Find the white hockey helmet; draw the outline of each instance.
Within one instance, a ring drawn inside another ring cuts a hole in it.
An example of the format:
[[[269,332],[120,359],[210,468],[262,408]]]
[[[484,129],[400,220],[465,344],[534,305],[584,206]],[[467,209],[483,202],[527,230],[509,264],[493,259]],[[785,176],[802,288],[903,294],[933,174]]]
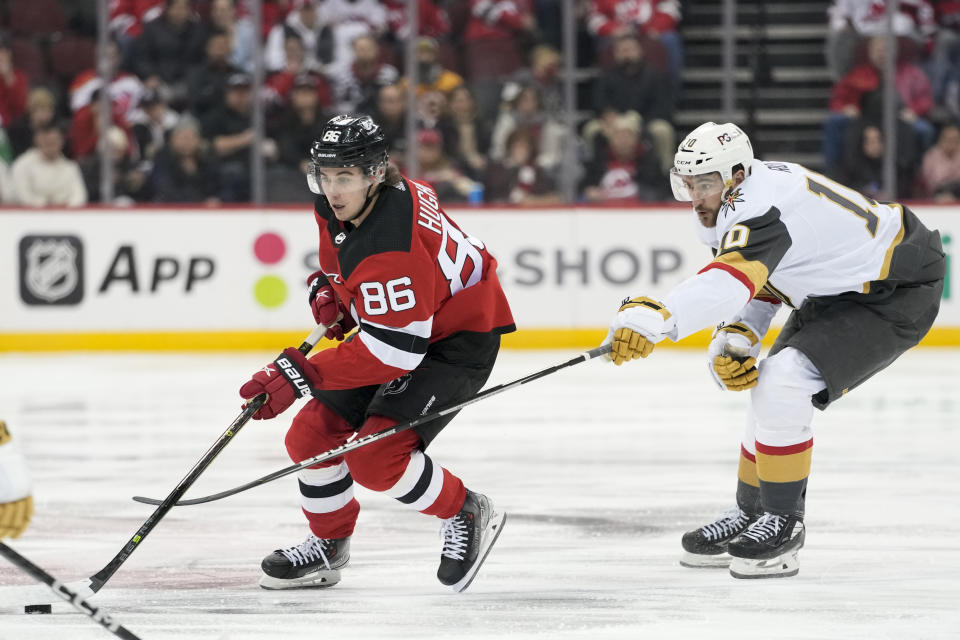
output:
[[[741,166],[748,176],[754,159],[752,146],[747,135],[736,124],[707,122],[699,126],[684,138],[678,147],[671,173],[671,184],[674,196],[678,201],[692,201],[695,194],[699,199],[720,191],[724,193],[732,187],[735,170]],[[713,173],[718,172],[721,178],[721,183],[705,192],[696,186],[691,194],[689,177]]]

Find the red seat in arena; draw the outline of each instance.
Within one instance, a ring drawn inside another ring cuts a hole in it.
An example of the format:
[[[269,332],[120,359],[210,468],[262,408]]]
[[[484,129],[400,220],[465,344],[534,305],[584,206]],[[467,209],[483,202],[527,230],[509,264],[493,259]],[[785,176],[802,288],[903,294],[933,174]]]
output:
[[[65,31],[66,27],[66,19],[60,4],[55,0],[15,0],[9,4],[9,17],[10,27],[15,33],[33,36],[48,36],[52,34]]]
[[[93,39],[80,36],[66,35],[50,45],[50,67],[53,74],[68,82],[82,72],[95,66],[96,44]]]
[[[10,45],[14,67],[25,72],[32,84],[44,81],[48,76],[46,62],[43,53],[36,43],[32,39],[21,37],[16,37],[11,40]]]

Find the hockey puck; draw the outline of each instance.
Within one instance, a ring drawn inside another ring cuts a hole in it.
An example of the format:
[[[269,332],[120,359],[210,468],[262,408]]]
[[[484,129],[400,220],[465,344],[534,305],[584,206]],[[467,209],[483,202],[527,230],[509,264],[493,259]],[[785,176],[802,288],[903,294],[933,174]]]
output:
[[[52,614],[52,604],[37,604],[35,605],[26,605],[24,608],[24,614]]]

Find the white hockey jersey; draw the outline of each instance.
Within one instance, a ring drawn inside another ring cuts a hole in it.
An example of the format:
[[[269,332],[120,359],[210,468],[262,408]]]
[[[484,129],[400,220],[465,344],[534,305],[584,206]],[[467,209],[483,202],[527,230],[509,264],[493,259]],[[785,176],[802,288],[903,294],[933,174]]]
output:
[[[703,228],[695,217],[699,238],[716,251],[713,262],[672,291],[663,302],[676,318],[676,329],[668,336],[676,340],[736,316],[752,299],[772,296],[798,309],[808,297],[836,295],[847,292],[869,293],[872,282],[885,279],[889,273],[893,252],[904,236],[903,209],[900,205],[879,203],[795,163],[754,161],[750,175],[723,202],[714,229]]]

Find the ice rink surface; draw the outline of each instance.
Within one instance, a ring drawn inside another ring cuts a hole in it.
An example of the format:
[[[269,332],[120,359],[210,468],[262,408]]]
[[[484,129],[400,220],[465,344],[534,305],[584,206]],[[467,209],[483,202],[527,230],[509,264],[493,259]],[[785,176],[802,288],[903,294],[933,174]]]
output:
[[[436,582],[440,523],[357,486],[363,508],[342,583],[327,590],[272,592],[257,587],[260,559],[275,548],[301,542],[306,533],[293,476],[216,503],[173,509],[93,600],[145,640],[444,638],[897,639],[960,638],[960,351],[924,349],[912,352],[817,417],[806,523],[809,531],[797,578],[738,582],[724,570],[693,570],[678,566],[681,535],[732,505],[746,396],[714,389],[700,351],[658,349],[648,360],[617,368],[601,360],[581,364],[467,408],[430,448],[431,455],[509,512],[503,534],[471,588],[459,596]],[[134,494],[163,498],[240,412],[236,388],[274,354],[234,355],[0,355],[0,414],[25,450],[34,474],[37,513],[30,531],[10,545],[67,583],[85,579],[108,563],[153,510],[130,500]],[[62,602],[51,615],[23,615],[23,604],[53,601],[49,591],[0,558],[0,640],[76,640],[114,637]],[[231,487],[288,465],[282,442],[292,411],[271,422],[250,422],[191,490],[188,498]],[[570,358],[574,352],[504,352],[490,382],[496,385]]]

